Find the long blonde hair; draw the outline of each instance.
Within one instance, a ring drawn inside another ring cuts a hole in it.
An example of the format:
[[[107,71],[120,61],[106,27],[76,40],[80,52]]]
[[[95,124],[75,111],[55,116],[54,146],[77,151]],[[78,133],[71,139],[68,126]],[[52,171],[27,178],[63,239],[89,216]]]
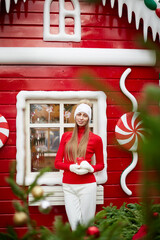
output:
[[[69,161],[73,161],[76,162],[76,158],[79,157],[84,157],[85,159],[86,152],[89,136],[89,130],[90,132],[89,124],[89,120],[85,126],[85,128],[84,133],[81,139],[79,145],[78,142],[78,127],[77,123],[75,123],[75,127],[73,131],[71,139],[70,139],[66,145],[65,150]],[[85,100],[81,100],[77,106],[82,103],[88,104],[91,108],[92,105],[89,100],[83,99]]]

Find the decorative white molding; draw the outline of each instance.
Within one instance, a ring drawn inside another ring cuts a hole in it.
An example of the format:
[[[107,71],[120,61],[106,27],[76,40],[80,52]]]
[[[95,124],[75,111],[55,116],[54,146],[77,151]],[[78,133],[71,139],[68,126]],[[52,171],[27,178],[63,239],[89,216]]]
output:
[[[156,55],[155,51],[151,50],[127,49],[117,49],[87,48],[50,48],[36,47],[38,48],[30,47],[0,47],[0,64],[35,64],[48,65],[46,64],[55,65],[98,65],[129,66],[154,66],[156,63]]]
[[[128,98],[132,103],[132,110],[133,112],[137,111],[138,107],[138,104],[136,99],[127,89],[125,85],[125,81],[129,74],[130,74],[131,70],[130,68],[127,68],[122,75],[120,79],[120,86],[121,90],[126,97],[128,97]]]
[[[127,187],[126,182],[127,175],[134,169],[138,161],[138,156],[137,149],[138,145],[139,137],[143,140],[144,140],[143,132],[144,128],[140,127],[139,127],[143,121],[141,120],[136,123],[139,114],[137,111],[138,109],[138,104],[136,99],[127,89],[125,85],[125,81],[128,75],[130,74],[131,70],[130,68],[127,68],[122,75],[120,79],[120,86],[121,90],[126,97],[131,101],[132,105],[132,112],[134,113],[131,119],[129,120],[127,119],[127,115],[131,114],[130,113],[122,115],[120,119],[123,123],[123,127],[121,128],[118,120],[118,125],[116,125],[115,129],[116,137],[118,133],[119,134],[124,137],[120,138],[118,134],[117,140],[120,145],[124,146],[125,144],[132,143],[132,144],[128,150],[132,152],[132,156],[133,158],[131,164],[125,169],[121,175],[120,182],[122,188],[125,193],[129,195],[133,195],[132,194],[131,190]],[[135,140],[134,139],[134,135],[135,137],[136,135]],[[135,127],[135,121],[136,125]]]
[[[65,7],[64,0],[59,0],[59,33],[55,34],[51,34],[50,31],[50,6],[53,0],[45,0],[44,6],[43,27],[43,40],[46,41],[69,41],[80,42],[81,38],[81,25],[80,12],[80,8],[79,1],[77,0],[71,0],[72,4],[73,4],[74,10],[66,10]],[[74,19],[74,33],[72,34],[67,34],[65,31],[65,18],[69,18],[69,17]]]
[[[30,185],[34,180],[37,173],[29,172],[31,173],[25,173],[26,169],[25,164],[25,125],[24,127],[25,119],[25,109],[27,100],[37,100],[42,99],[48,100],[71,99],[81,99],[85,98],[90,99],[97,99],[98,109],[97,115],[98,121],[98,135],[101,136],[103,143],[103,148],[104,160],[105,168],[101,171],[95,173],[96,181],[97,179],[97,184],[104,184],[107,180],[107,155],[106,151],[107,141],[107,124],[106,111],[104,111],[106,108],[106,96],[103,92],[99,91],[20,91],[17,96],[17,101],[16,108],[17,106],[16,128],[17,132],[16,136],[17,136],[16,142],[17,152],[16,158],[17,162],[17,171],[16,180],[18,184],[22,185],[24,177],[25,175],[25,185]],[[46,185],[61,184],[62,182],[62,171],[58,172],[52,172],[46,173],[39,179],[38,184],[48,184]]]
[[[124,192],[128,195],[132,195],[132,191],[127,187],[126,182],[126,178],[129,173],[136,167],[138,160],[138,153],[136,152],[132,152],[133,158],[131,164],[125,169],[121,175],[120,182],[122,188]]]

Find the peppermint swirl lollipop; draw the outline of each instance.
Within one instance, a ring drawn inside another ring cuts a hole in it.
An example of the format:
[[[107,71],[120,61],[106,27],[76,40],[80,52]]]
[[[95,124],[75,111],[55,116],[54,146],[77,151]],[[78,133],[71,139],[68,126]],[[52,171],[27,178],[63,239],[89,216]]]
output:
[[[139,115],[141,115],[137,112],[131,112],[127,113],[124,113],[126,114],[122,115],[120,119],[119,119],[115,128],[115,132],[118,143],[123,147],[128,150],[134,152],[132,151],[137,151],[139,143],[144,139],[144,129],[142,125],[142,121]]]
[[[132,104],[132,112],[127,113],[121,116],[121,118],[119,119],[115,128],[115,132],[117,140],[121,146],[122,146],[126,149],[132,152],[132,156],[133,156],[131,164],[125,169],[121,175],[120,182],[122,188],[126,194],[131,195],[132,195],[132,191],[127,187],[126,182],[126,178],[129,173],[134,169],[138,161],[138,153],[136,152],[138,147],[139,142],[144,138],[143,134],[144,130],[142,126],[142,119],[141,121],[138,111],[137,113],[138,105],[136,98],[126,89],[125,82],[126,78],[131,71],[131,69],[129,68],[125,70],[120,79],[120,86],[121,90],[124,94],[130,100]]]
[[[0,148],[3,147],[3,146],[6,142],[8,138],[9,134],[9,127],[8,123],[4,117],[0,114]]]

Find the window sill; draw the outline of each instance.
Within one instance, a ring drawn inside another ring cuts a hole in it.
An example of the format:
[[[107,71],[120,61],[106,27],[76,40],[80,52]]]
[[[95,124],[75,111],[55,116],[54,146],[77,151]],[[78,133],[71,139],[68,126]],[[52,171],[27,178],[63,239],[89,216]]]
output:
[[[59,186],[40,186],[43,188],[44,192],[44,194],[53,193],[53,194],[47,197],[46,200],[50,202],[51,205],[56,206],[60,205],[64,205],[64,197],[63,193],[62,186],[58,185]],[[98,185],[97,188],[97,195],[96,204],[103,204],[104,202],[104,187],[102,185]],[[40,201],[35,202],[37,203],[32,204],[30,203],[33,199],[33,198],[32,194],[29,194],[29,200],[28,198],[29,206],[36,206],[40,205]]]

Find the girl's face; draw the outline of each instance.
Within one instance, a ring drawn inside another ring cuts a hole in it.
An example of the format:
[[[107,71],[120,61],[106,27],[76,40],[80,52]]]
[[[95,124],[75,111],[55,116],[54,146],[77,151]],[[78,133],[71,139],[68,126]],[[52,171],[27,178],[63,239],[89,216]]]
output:
[[[85,126],[87,123],[89,119],[88,115],[86,113],[82,112],[78,113],[77,112],[75,119],[76,122],[78,126]]]

